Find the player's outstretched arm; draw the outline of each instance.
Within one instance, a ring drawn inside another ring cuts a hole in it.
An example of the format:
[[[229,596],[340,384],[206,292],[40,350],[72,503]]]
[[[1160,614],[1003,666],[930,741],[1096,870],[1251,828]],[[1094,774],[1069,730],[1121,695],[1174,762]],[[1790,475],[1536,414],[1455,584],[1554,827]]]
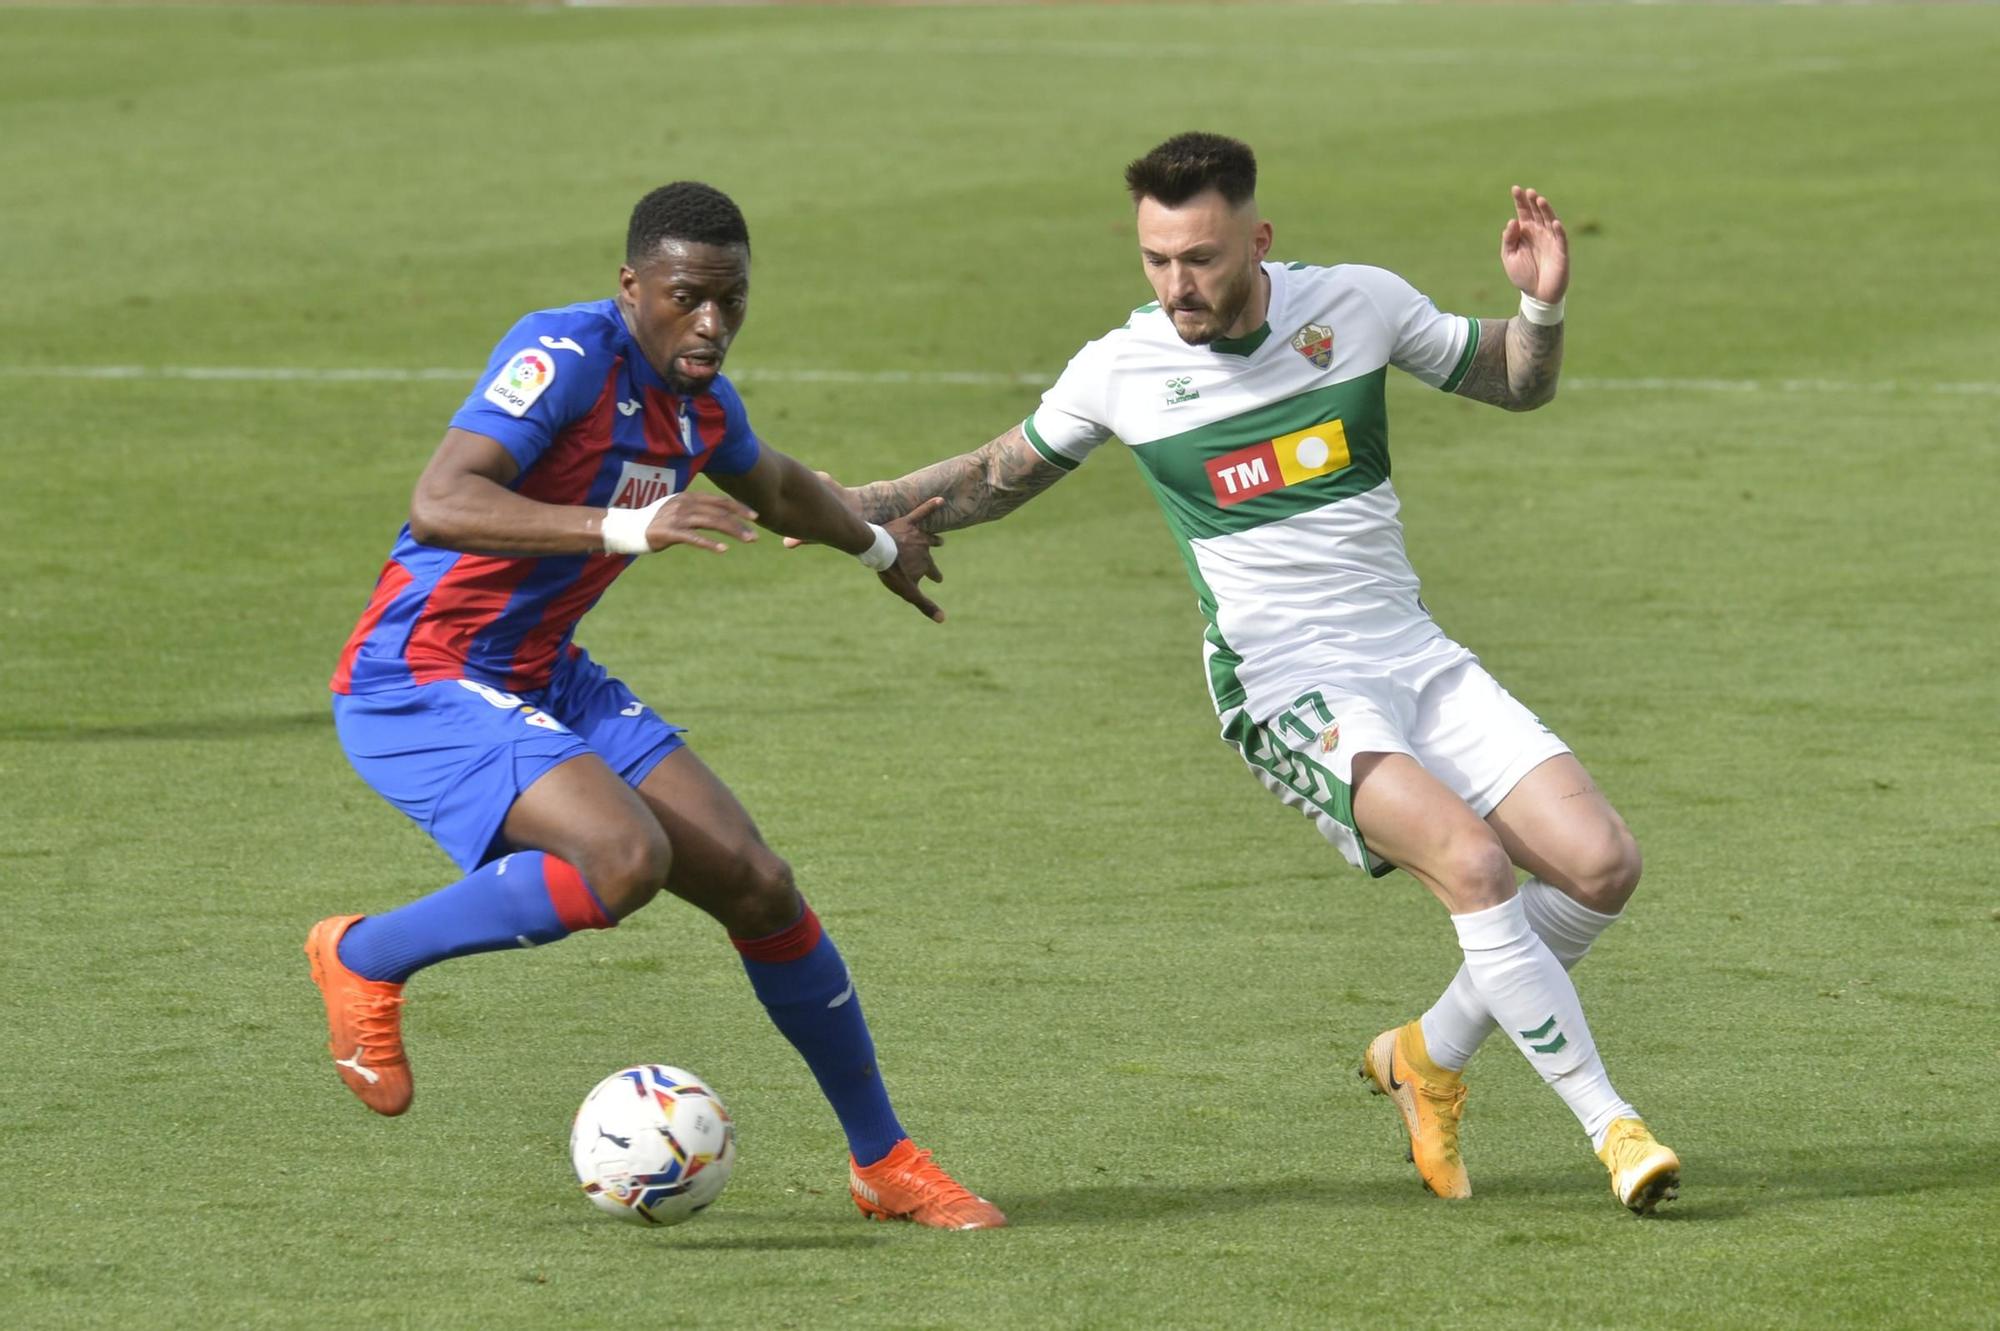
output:
[[[1512,191],[1516,214],[1504,225],[1501,241],[1501,260],[1509,278],[1524,295],[1522,312],[1507,320],[1480,319],[1479,340],[1472,363],[1456,391],[1460,395],[1516,411],[1532,410],[1554,398],[1563,355],[1563,301],[1570,276],[1566,234],[1550,203],[1536,191],[1516,186]]]
[[[823,543],[862,557],[874,546],[877,536],[838,488],[794,459],[765,444],[751,470],[737,475],[711,474],[710,479],[736,499],[755,508],[760,524],[796,543]],[[917,586],[922,579],[943,581],[930,550],[940,542],[918,524],[938,506],[936,500],[914,502],[907,508],[878,520],[895,543],[894,561],[878,572],[883,585],[934,621],[942,622],[945,614]]]
[[[417,483],[412,496],[409,521],[413,538],[426,545],[470,553],[517,556],[543,556],[605,553],[604,508],[542,503],[508,489],[520,469],[506,449],[493,438],[453,427],[449,429]],[[680,543],[719,552],[728,547],[715,536],[754,541],[756,534],[747,523],[757,515],[738,501],[723,495],[683,493],[663,503],[653,514],[645,536],[653,551]]]
[[[897,479],[872,483],[850,492],[869,521],[886,521],[886,516],[911,512],[923,499],[938,498],[943,502],[920,518],[922,529],[936,534],[1004,517],[1069,473],[1040,455],[1018,425],[977,449],[933,464]]]

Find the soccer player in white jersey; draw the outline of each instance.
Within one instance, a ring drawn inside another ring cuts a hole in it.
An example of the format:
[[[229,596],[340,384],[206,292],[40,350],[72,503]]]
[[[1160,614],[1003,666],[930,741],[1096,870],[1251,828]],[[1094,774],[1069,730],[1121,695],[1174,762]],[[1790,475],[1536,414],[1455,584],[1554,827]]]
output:
[[[1518,314],[1502,320],[1447,315],[1395,273],[1350,263],[1326,267],[1269,260],[1273,231],[1255,204],[1256,159],[1246,144],[1195,132],[1170,139],[1126,168],[1143,266],[1156,298],[1079,352],[1028,419],[974,451],[847,494],[868,520],[883,522],[937,496],[945,502],[920,524],[935,533],[1002,517],[1055,483],[1114,435],[1133,452],[1175,535],[1206,619],[1205,670],[1224,736],[1272,793],[1307,816],[1351,862],[1379,876],[1401,867],[1425,885],[1449,911],[1465,961],[1432,1008],[1367,1045],[1360,1075],[1398,1106],[1423,1183],[1442,1198],[1471,1194],[1457,1139],[1466,1089],[1459,1074],[1496,1024],[1573,1111],[1610,1173],[1613,1195],[1640,1215],[1678,1194],[1680,1163],[1610,1084],[1568,972],[1623,909],[1640,876],[1640,852],[1626,825],[1570,750],[1430,618],[1406,553],[1390,474],[1384,384],[1390,366],[1442,390],[1519,412],[1551,400],[1560,368],[1568,261],[1563,225],[1542,195],[1516,186],[1500,260],[1522,297]]]

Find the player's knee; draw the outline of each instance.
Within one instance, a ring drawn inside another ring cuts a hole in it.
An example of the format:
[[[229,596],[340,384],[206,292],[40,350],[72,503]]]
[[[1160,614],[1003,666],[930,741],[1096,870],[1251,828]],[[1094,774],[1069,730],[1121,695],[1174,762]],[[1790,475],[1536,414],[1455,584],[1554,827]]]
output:
[[[647,904],[666,883],[672,864],[671,844],[661,829],[654,827],[594,848],[584,867],[584,876],[612,916],[622,919]]]
[[[786,929],[798,919],[802,905],[791,866],[775,854],[758,846],[756,851],[737,863],[722,922],[733,936],[741,938],[760,938]]]
[[[1607,829],[1572,873],[1575,899],[1589,909],[1607,914],[1619,913],[1636,890],[1643,868],[1642,854],[1635,838],[1621,823]]]
[[[1484,909],[1503,903],[1515,894],[1516,888],[1512,864],[1497,837],[1468,835],[1458,839],[1447,851],[1438,876],[1449,897],[1448,904],[1455,914]]]

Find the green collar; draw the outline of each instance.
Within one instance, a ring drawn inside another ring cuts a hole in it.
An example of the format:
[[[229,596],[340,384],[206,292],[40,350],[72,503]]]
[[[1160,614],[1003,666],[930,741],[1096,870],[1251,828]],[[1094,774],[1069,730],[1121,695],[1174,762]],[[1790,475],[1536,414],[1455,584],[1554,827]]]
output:
[[[1271,327],[1268,320],[1255,330],[1239,338],[1217,338],[1209,344],[1210,349],[1218,353],[1247,357],[1253,355],[1271,335]]]

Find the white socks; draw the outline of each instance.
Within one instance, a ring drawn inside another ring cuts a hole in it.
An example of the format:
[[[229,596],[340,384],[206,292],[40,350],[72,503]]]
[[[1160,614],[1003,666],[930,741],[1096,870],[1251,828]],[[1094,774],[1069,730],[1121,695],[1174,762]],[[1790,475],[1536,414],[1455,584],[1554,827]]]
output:
[[[1532,877],[1521,883],[1518,895],[1531,929],[1544,941],[1566,971],[1575,968],[1599,935],[1620,917],[1590,910],[1549,884]],[[1453,1071],[1465,1067],[1495,1026],[1466,969],[1462,966],[1442,995],[1421,1020],[1429,1056],[1440,1067]]]
[[[1612,1088],[1594,1045],[1576,992],[1556,955],[1531,925],[1523,893],[1497,906],[1451,917],[1466,959],[1459,978],[1467,979],[1485,1013],[1507,1033],[1544,1081],[1565,1100],[1596,1147],[1612,1120],[1638,1115]],[[1451,1066],[1432,1039],[1430,1015],[1426,1013],[1424,1035],[1431,1059],[1443,1066]],[[1611,918],[1585,911],[1600,921]]]

